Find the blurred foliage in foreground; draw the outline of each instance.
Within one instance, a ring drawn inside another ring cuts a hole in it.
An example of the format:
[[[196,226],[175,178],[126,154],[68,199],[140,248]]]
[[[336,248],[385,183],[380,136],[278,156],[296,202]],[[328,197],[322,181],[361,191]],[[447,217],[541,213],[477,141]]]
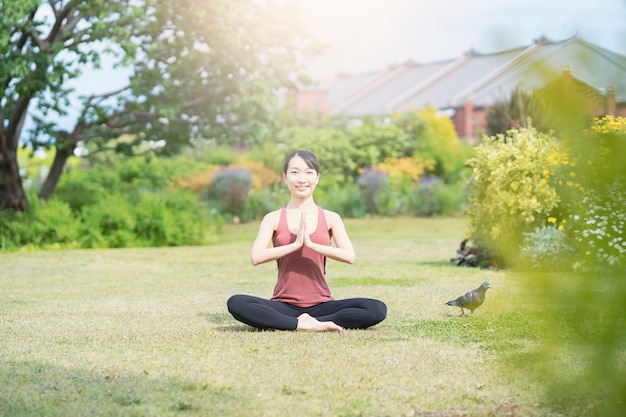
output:
[[[554,315],[547,320],[545,358],[551,366],[553,378],[548,390],[552,400],[558,407],[566,406],[577,415],[621,416],[626,408],[626,317],[623,310],[626,299],[626,265],[624,260],[626,229],[626,122],[624,118],[604,117],[595,120],[589,128],[579,135],[567,134],[562,141],[567,158],[562,164],[563,169],[557,185],[568,192],[560,192],[562,200],[560,212],[555,213],[556,222],[572,239],[573,252],[560,256],[569,261],[574,273],[545,273],[546,267],[539,268],[539,273],[531,274],[531,283],[544,290],[540,302],[554,306]]]
[[[469,162],[474,172],[468,211],[473,253],[485,256],[482,266],[512,267],[522,274],[529,292],[527,314],[534,314],[544,330],[541,343],[523,364],[522,372],[545,383],[547,403],[565,415],[606,416],[622,416],[626,405],[626,315],[623,310],[626,299],[626,121],[623,117],[602,116],[591,119],[585,116],[584,104],[571,97],[550,97],[555,130],[549,133],[536,131],[530,120],[524,127],[486,138]]]

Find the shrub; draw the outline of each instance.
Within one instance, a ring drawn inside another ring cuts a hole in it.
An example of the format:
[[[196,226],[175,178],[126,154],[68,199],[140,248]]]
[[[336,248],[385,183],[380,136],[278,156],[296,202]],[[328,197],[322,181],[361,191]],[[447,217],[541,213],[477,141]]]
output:
[[[282,178],[277,172],[260,162],[247,160],[243,160],[238,163],[238,167],[246,169],[250,174],[252,181],[251,188],[255,189],[257,190],[274,186],[281,183]]]
[[[157,194],[156,204],[161,204],[167,209],[167,240],[165,243],[169,246],[198,245],[207,243],[212,237],[220,232],[223,224],[223,220],[219,214],[212,213],[208,213],[205,207],[201,205],[197,195],[183,190],[169,188]]]
[[[143,193],[134,211],[135,219],[134,232],[139,246],[170,246],[197,245],[205,243],[208,235],[209,219],[205,210],[201,207],[195,194],[175,189],[168,189],[158,193]]]
[[[1,211],[0,216],[0,240],[2,249],[15,249],[27,246],[44,248],[63,247],[76,247],[80,234],[80,221],[75,218],[69,205],[59,199],[53,198],[47,201],[33,196],[29,197],[30,205],[30,211],[24,212]]]
[[[423,161],[416,157],[410,158],[388,158],[372,168],[387,174],[390,187],[395,193],[408,195],[411,191],[413,185],[420,181],[425,172],[433,168],[435,161],[431,159]]]
[[[166,189],[156,193],[141,193],[134,202],[118,194],[105,194],[96,204],[85,207],[81,215],[83,222],[82,246],[90,248],[107,248],[149,246],[171,246],[194,245],[206,243],[212,225],[214,232],[220,231],[220,219],[214,219],[210,224],[208,214],[201,206],[196,195],[191,192],[173,189]]]
[[[249,171],[244,168],[236,168],[222,167],[216,172],[211,186],[210,199],[215,200],[218,204],[222,212],[240,217],[244,215],[246,200],[249,191],[252,184],[252,177]]]
[[[54,196],[49,201],[41,200],[34,195],[29,198],[31,205],[29,212],[0,212],[0,247],[4,249],[15,249],[30,246],[37,248],[64,247],[116,247],[192,245],[206,243],[211,233],[219,231],[223,219],[218,215],[210,216],[195,193],[174,188],[172,180],[174,173],[186,176],[199,167],[193,160],[184,158],[132,158],[118,160],[114,163],[107,161],[89,168],[84,164],[72,164],[59,183]]]
[[[324,186],[324,182],[320,184],[316,190],[316,201],[322,206],[327,209],[341,213],[342,216],[352,218],[359,218],[367,215],[367,207],[366,202],[361,191],[357,185],[353,183],[349,183],[342,186],[336,186],[332,187]]]
[[[390,191],[388,184],[388,175],[378,169],[366,168],[359,176],[356,182],[364,198],[367,213],[374,214],[380,214],[384,211],[382,206],[383,202],[387,199]]]
[[[526,234],[522,245],[520,249],[521,254],[526,256],[531,267],[545,271],[558,271],[571,270],[572,264],[572,256],[574,253],[574,247],[566,233],[554,225],[538,227],[532,232]]]
[[[470,218],[470,239],[491,251],[498,257],[508,262],[517,252],[525,233],[531,232],[534,228],[542,226],[552,211],[561,201],[550,181],[559,166],[559,162],[550,156],[560,154],[558,144],[554,138],[530,128],[512,130],[503,135],[487,138],[476,150],[476,155],[467,162],[473,169],[473,181],[469,195],[469,205],[467,212]]]
[[[464,194],[460,183],[456,184],[445,184],[442,180],[437,177],[425,176],[419,183],[415,184],[411,191],[410,202],[410,213],[418,216],[430,216],[451,213],[455,211],[461,211],[464,205],[466,196]]]
[[[425,160],[433,160],[432,165],[428,165],[428,173],[439,177],[447,181],[453,180],[458,178],[459,171],[463,170],[467,154],[466,150],[459,140],[452,122],[449,117],[441,114],[434,108],[425,108],[411,112],[407,112],[396,115],[394,122],[411,140],[411,154]]]
[[[584,198],[580,203],[580,214],[572,215],[567,224],[567,228],[578,250],[578,262],[575,266],[576,269],[589,270],[609,268],[623,271],[626,267],[626,188],[623,180],[616,180],[607,190],[604,194],[594,193]]]
[[[136,237],[134,231],[136,223],[134,212],[135,206],[126,198],[119,194],[104,194],[97,200],[95,204],[83,207],[81,215],[83,222],[84,235],[82,241],[84,247],[97,248],[110,248],[129,247],[136,246]]]
[[[567,164],[561,164],[561,170],[555,175],[558,180],[558,191],[563,200],[558,214],[567,220],[565,230],[570,237],[578,252],[577,270],[613,269],[622,272],[626,263],[624,259],[626,223],[626,163],[626,119],[622,117],[605,116],[593,120],[589,128],[579,135],[566,138],[567,150]]]
[[[220,168],[216,166],[217,167],[211,167],[207,170],[203,170],[202,172],[192,174],[187,177],[174,177],[173,181],[176,186],[187,190],[191,190],[198,194],[202,198],[207,198],[213,182],[216,173]]]
[[[368,121],[360,125],[341,127],[331,126],[309,127],[296,127],[282,131],[281,143],[287,144],[288,149],[309,149],[317,155],[321,166],[321,174],[328,186],[341,186],[356,180],[363,169],[375,166],[390,157],[404,157],[411,153],[408,137],[400,128],[388,123],[378,123],[374,121]]]
[[[289,197],[287,190],[279,186],[273,186],[261,189],[253,189],[249,192],[243,213],[239,220],[248,221],[262,217],[269,212],[275,210],[288,202]]]

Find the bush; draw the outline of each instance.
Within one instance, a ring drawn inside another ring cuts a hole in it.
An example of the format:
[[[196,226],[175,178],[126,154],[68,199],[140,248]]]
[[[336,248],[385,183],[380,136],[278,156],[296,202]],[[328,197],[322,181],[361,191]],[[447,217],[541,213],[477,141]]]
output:
[[[460,178],[460,172],[464,170],[465,161],[468,155],[468,149],[459,140],[453,124],[449,117],[441,114],[434,108],[425,108],[411,112],[407,112],[396,115],[394,122],[411,140],[411,155],[415,156],[427,161],[431,159],[432,163],[428,166],[427,173],[440,177],[446,182],[454,181]]]
[[[135,225],[134,232],[137,238],[137,243],[141,246],[170,246],[197,245],[206,243],[210,225],[215,231],[219,231],[221,224],[220,219],[216,219],[210,224],[206,211],[202,208],[198,202],[197,196],[192,193],[174,189],[168,189],[158,193],[143,193],[134,213],[135,217]]]
[[[134,214],[135,206],[128,199],[121,195],[117,194],[103,194],[94,204],[83,207],[81,215],[83,223],[84,234],[82,238],[83,247],[92,248],[110,248],[131,247],[136,246],[136,237],[134,231],[136,223]]]
[[[419,216],[431,216],[445,214],[449,214],[456,211],[462,211],[466,197],[461,188],[461,184],[445,184],[442,180],[437,177],[426,176],[419,183],[415,184],[411,192],[409,204],[409,209],[411,214]]]
[[[31,209],[27,212],[20,212],[4,211],[0,212],[0,249],[15,249],[27,246],[44,248],[63,247],[77,247],[80,234],[80,222],[74,215],[68,204],[53,197],[48,201],[31,196],[29,200]]]
[[[388,123],[377,123],[369,121],[361,125],[348,127],[321,126],[317,127],[296,127],[282,131],[281,143],[287,144],[289,150],[294,149],[308,149],[315,153],[320,161],[321,169],[320,173],[328,186],[339,187],[356,180],[362,170],[368,167],[373,167],[391,157],[404,157],[411,153],[408,137],[401,129]]]
[[[574,247],[566,233],[554,225],[536,227],[532,233],[525,233],[525,237],[522,245],[520,249],[521,254],[525,255],[532,268],[544,271],[560,271],[571,270],[572,266],[572,256],[575,252]]]
[[[267,188],[250,190],[248,195],[243,214],[240,218],[240,220],[245,221],[261,218],[269,212],[275,210],[288,202],[289,196],[287,190],[279,186],[273,186]]]
[[[593,193],[582,200],[580,204],[580,214],[573,215],[567,223],[567,229],[572,237],[578,251],[578,262],[575,266],[575,269],[587,270],[602,269],[606,268],[623,271],[626,267],[626,183],[617,179],[607,190],[605,194]]]
[[[208,198],[217,202],[221,212],[240,217],[244,216],[246,207],[246,199],[252,184],[252,177],[249,171],[244,168],[236,168],[222,167],[215,173]]]
[[[568,153],[561,158],[565,161],[556,175],[558,190],[563,202],[560,206],[560,212],[554,215],[567,220],[565,230],[570,237],[578,253],[577,258],[576,269],[590,271],[611,269],[621,272],[626,265],[625,257],[626,245],[624,241],[626,234],[626,213],[623,209],[626,205],[626,141],[626,119],[622,117],[605,116],[593,120],[589,128],[578,135],[565,138]]]
[[[372,214],[381,214],[384,212],[383,205],[384,202],[389,199],[390,189],[388,183],[388,175],[381,171],[376,169],[367,168],[358,176],[356,183],[362,193],[365,203],[367,213]]]
[[[316,201],[326,209],[340,213],[343,217],[354,218],[359,218],[367,215],[367,205],[362,193],[358,186],[354,183],[350,183],[343,186],[336,186],[332,187],[322,186],[325,184],[321,183],[316,190]]]
[[[516,130],[512,130],[503,135],[487,138],[476,150],[476,155],[467,162],[473,169],[473,181],[469,195],[469,205],[467,212],[470,218],[470,239],[493,252],[495,256],[509,263],[516,254],[525,234],[545,224],[552,211],[558,206],[560,199],[550,181],[559,167],[561,154],[556,140],[551,136],[537,132],[533,127]]]
[[[82,215],[84,234],[82,240],[83,247],[96,248],[106,247],[110,248],[147,246],[171,246],[194,245],[206,243],[209,233],[209,226],[213,226],[215,231],[219,231],[220,220],[215,218],[211,225],[206,211],[200,206],[197,196],[191,192],[173,189],[154,193],[142,193],[135,202],[116,194],[105,195],[95,204],[84,208]]]

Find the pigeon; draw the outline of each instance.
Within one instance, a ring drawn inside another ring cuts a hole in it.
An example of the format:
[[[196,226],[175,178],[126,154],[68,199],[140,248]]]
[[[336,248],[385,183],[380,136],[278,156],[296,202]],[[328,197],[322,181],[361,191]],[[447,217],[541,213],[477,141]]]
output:
[[[447,302],[446,305],[453,306],[457,306],[461,308],[461,316],[465,315],[464,308],[470,309],[472,317],[475,310],[485,302],[485,296],[487,289],[491,288],[490,282],[483,282],[479,287],[453,300]]]

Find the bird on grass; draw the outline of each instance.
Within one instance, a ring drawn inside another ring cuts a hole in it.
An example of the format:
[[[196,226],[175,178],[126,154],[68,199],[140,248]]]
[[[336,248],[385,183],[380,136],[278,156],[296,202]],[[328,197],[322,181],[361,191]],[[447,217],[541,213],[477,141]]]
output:
[[[490,282],[483,282],[479,287],[462,295],[455,299],[447,302],[446,305],[453,306],[457,306],[461,308],[461,316],[465,315],[464,308],[471,310],[471,314],[473,317],[474,310],[483,304],[485,300],[485,296],[487,289],[491,288]]]

